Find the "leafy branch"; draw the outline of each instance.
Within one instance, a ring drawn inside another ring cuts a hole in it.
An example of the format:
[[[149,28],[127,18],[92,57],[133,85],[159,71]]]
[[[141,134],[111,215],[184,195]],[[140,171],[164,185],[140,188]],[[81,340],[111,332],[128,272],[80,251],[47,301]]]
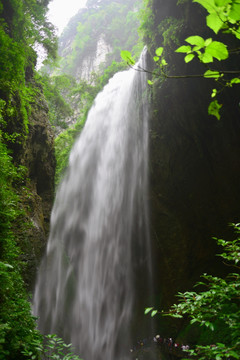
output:
[[[239,53],[240,48],[232,49],[228,49],[227,45],[222,42],[213,40],[212,38],[205,39],[198,35],[194,35],[185,39],[186,44],[181,46],[175,50],[175,52],[185,54],[184,60],[186,64],[190,62],[195,58],[208,69],[203,73],[199,74],[173,75],[169,75],[166,70],[168,64],[164,57],[164,47],[157,48],[153,57],[153,61],[157,64],[157,69],[153,71],[149,71],[138,66],[134,67],[135,63],[130,52],[126,51],[121,51],[121,57],[131,67],[138,71],[143,71],[150,74],[155,78],[162,77],[168,79],[204,78],[216,80],[220,86],[220,90],[212,89],[211,97],[216,98],[224,89],[240,83],[240,70],[217,70],[209,68],[209,64],[216,60],[221,61],[227,60],[231,54]],[[209,13],[206,18],[207,26],[213,30],[216,35],[221,30],[225,33],[230,33],[240,40],[240,0],[192,0],[203,6]],[[219,110],[223,106],[215,99],[209,104],[208,113],[214,116],[219,120],[220,118]],[[153,85],[155,81],[148,80],[149,85]]]
[[[231,358],[240,359],[240,273],[229,273],[226,278],[222,278],[206,274],[202,275],[203,281],[198,282],[195,286],[207,289],[199,292],[193,291],[188,291],[183,293],[179,292],[177,296],[179,299],[179,303],[173,305],[168,312],[159,311],[151,307],[145,309],[145,314],[150,313],[152,317],[158,314],[175,318],[181,318],[188,316],[191,325],[196,324],[207,328],[212,332],[216,332],[219,322],[222,329],[228,335],[228,339],[224,338],[225,343],[217,342],[213,345],[198,345],[193,349],[189,350],[189,354],[198,358],[206,360],[214,359],[218,360]],[[240,269],[240,223],[231,225],[237,234],[237,238],[232,241],[228,241],[220,239],[214,238],[217,242],[217,244],[223,247],[223,253],[219,254],[225,261],[227,261],[229,266],[237,267]]]

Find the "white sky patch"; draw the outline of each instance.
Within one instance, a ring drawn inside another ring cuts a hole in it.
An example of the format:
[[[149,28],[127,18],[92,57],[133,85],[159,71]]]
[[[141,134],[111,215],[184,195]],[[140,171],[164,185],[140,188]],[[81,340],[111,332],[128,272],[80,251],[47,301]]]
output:
[[[79,9],[85,7],[87,0],[52,0],[49,4],[49,8],[48,17],[49,21],[55,25],[58,29],[58,35],[60,35],[63,30],[66,26],[72,16],[73,16],[77,13]]]

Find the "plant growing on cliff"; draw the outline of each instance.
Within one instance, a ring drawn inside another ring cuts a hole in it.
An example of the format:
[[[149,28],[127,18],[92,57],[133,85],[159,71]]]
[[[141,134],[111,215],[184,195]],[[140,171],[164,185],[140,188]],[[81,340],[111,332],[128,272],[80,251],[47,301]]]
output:
[[[179,47],[174,51],[185,54],[184,61],[189,64],[194,58],[204,65],[205,71],[201,74],[172,76],[168,74],[166,69],[168,64],[164,56],[164,47],[157,48],[153,57],[153,61],[157,64],[157,69],[152,72],[145,69],[137,69],[148,72],[152,74],[154,78],[158,78],[162,76],[169,79],[194,78],[199,77],[216,80],[218,87],[212,89],[211,97],[215,99],[209,103],[208,114],[215,116],[219,121],[220,117],[219,111],[223,105],[218,103],[217,96],[225,89],[240,83],[240,69],[233,70],[223,69],[219,69],[219,65],[210,65],[216,61],[221,61],[228,60],[232,54],[239,54],[240,47],[229,49],[227,44],[221,41],[217,41],[212,38],[205,39],[198,35],[193,35],[185,39],[186,44]],[[217,36],[220,31],[231,35],[240,40],[240,0],[192,0],[203,6],[208,13],[206,17],[206,24]],[[134,65],[131,54],[122,50],[121,56],[130,66]],[[149,84],[153,85],[154,81],[148,80]]]
[[[207,340],[205,338],[201,345],[201,337],[199,343],[195,348],[188,351],[190,355],[196,357],[201,360],[212,359],[220,360],[223,359],[240,359],[240,264],[240,224],[232,224],[237,236],[235,240],[229,241],[214,238],[217,242],[224,250],[222,254],[218,255],[222,257],[224,264],[231,267],[234,271],[228,274],[225,278],[204,274],[202,275],[203,281],[197,283],[194,287],[200,287],[206,290],[200,291],[189,291],[182,293],[178,293],[179,302],[171,307],[168,313],[160,312],[160,314],[176,318],[182,318],[187,316],[191,325],[198,325],[204,328],[208,329]],[[152,308],[147,308],[144,313],[150,313],[153,317],[159,312]]]
[[[44,1],[30,0],[26,1],[10,0],[0,0],[0,41],[1,45],[0,50],[0,127],[3,139],[9,143],[14,143],[21,144],[26,138],[28,131],[28,119],[31,109],[31,105],[34,100],[33,80],[34,76],[34,69],[37,56],[36,52],[34,48],[37,44],[43,46],[51,58],[56,58],[57,40],[54,31],[53,25],[47,21],[46,16],[48,0]]]
[[[25,343],[30,342],[34,337],[35,331],[35,323],[34,319],[31,315],[31,311],[26,292],[21,275],[21,265],[19,259],[19,249],[14,238],[13,227],[18,218],[22,213],[18,196],[14,188],[13,183],[19,181],[19,174],[18,170],[12,163],[6,147],[2,142],[0,132],[0,157],[1,161],[0,184],[0,359],[6,359],[13,360],[22,358],[21,353]]]

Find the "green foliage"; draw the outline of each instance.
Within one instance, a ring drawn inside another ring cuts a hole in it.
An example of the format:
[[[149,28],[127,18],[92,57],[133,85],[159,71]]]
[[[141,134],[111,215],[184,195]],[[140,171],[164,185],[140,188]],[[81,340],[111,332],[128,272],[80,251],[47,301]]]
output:
[[[196,2],[202,5],[209,13],[206,19],[207,24],[208,28],[209,26],[217,35],[220,30],[226,31],[224,32],[230,33],[240,39],[240,0],[193,0],[193,2]]]
[[[175,50],[176,46],[180,45],[179,40],[179,32],[180,32],[183,25],[183,21],[179,19],[175,19],[174,17],[168,17],[161,22],[158,27],[158,33],[162,34],[163,38],[163,46],[168,49],[172,51]]]
[[[176,52],[186,53],[185,62],[190,62],[196,55],[202,63],[208,63],[213,62],[214,58],[220,61],[222,60],[226,60],[229,56],[228,50],[226,45],[221,42],[213,41],[211,37],[205,40],[199,36],[191,36],[184,40],[191,45],[186,46],[182,46],[177,49]],[[188,59],[191,54],[191,60]]]
[[[129,65],[134,65],[135,63],[134,59],[132,57],[131,53],[128,51],[125,50],[121,51],[121,59],[122,57],[123,61],[127,61],[125,62]]]
[[[219,120],[220,120],[220,116],[219,111],[221,109],[222,105],[217,102],[219,101],[215,100],[213,101],[209,104],[208,111],[209,115],[213,115],[214,116]]]
[[[77,121],[77,122],[74,126],[69,128],[60,134],[55,140],[55,145],[56,159],[57,163],[56,165],[55,182],[57,186],[61,180],[62,176],[63,176],[68,164],[69,155],[73,145],[77,137],[80,133],[83,127],[87,117],[87,113],[85,113],[85,115]]]
[[[173,305],[168,313],[162,313],[175,318],[182,318],[187,316],[191,325],[204,327],[213,333],[209,335],[204,340],[204,344],[199,344],[193,349],[189,350],[190,355],[201,360],[214,359],[218,360],[231,358],[240,359],[240,276],[239,272],[240,268],[240,224],[231,224],[234,228],[237,238],[232,241],[214,238],[219,245],[223,247],[224,252],[220,255],[227,263],[226,265],[231,266],[235,271],[228,274],[226,278],[223,278],[206,274],[202,275],[203,281],[197,283],[195,286],[206,290],[196,291],[189,291],[182,293],[178,293],[179,303]],[[145,313],[151,312],[153,317],[157,312],[151,308],[146,308]]]
[[[28,131],[28,120],[31,110],[31,104],[35,95],[33,87],[28,78],[27,73],[32,73],[32,79],[36,58],[36,52],[32,49],[36,44],[40,44],[47,49],[50,56],[56,57],[56,44],[57,44],[52,25],[48,22],[45,17],[47,9],[48,0],[44,1],[30,0],[26,1],[10,0],[8,1],[0,0],[0,41],[1,45],[0,50],[0,98],[1,102],[0,109],[0,128],[2,131],[2,137],[8,142],[20,144],[24,142]]]
[[[130,51],[135,48],[137,58],[143,46],[137,30],[139,25],[138,12],[135,10],[140,7],[141,0],[128,1],[130,0],[118,1],[113,1],[104,0],[97,2],[89,2],[88,8],[76,15],[71,21],[68,28],[64,32],[60,39],[60,52],[61,58],[59,64],[59,69],[54,71],[57,74],[62,72],[79,77],[78,69],[80,64],[86,59],[95,57],[97,50],[97,46],[101,43],[107,44],[111,49],[103,62],[102,69],[107,67],[114,61],[118,62],[121,61],[120,52],[123,47]],[[71,49],[69,49],[68,42],[70,38],[72,41]],[[138,46],[140,42],[142,46]]]
[[[206,18],[207,26],[213,30],[215,34],[218,34],[220,30],[233,35],[238,39],[240,39],[240,0],[192,0],[202,5],[209,13]],[[205,39],[197,35],[188,37],[185,41],[190,45],[184,45],[178,48],[176,52],[186,53],[185,60],[186,63],[191,62],[196,56],[199,61],[205,64],[212,63],[216,58],[219,62],[228,59],[230,54],[231,50],[228,50],[227,45],[219,41],[215,41],[211,38]],[[209,68],[209,70],[205,72],[203,76],[207,78],[213,78],[220,83],[221,88],[219,92],[225,88],[240,83],[239,78],[235,78],[234,75],[229,81],[229,71],[220,71],[222,72],[215,71]],[[222,106],[216,99],[209,104],[208,111],[209,115],[213,115],[220,121],[220,115],[219,111]],[[217,89],[213,89],[211,97],[215,97],[218,93]],[[239,74],[240,71],[236,71],[235,74]]]
[[[207,68],[202,74],[190,75],[169,75],[167,72],[167,62],[165,56],[169,57],[168,50],[173,48],[173,44],[177,45],[179,29],[183,26],[181,20],[171,18],[167,18],[160,22],[158,31],[163,38],[163,46],[158,48],[153,56],[153,60],[157,65],[156,70],[152,71],[153,79],[148,81],[149,85],[153,85],[155,80],[161,78],[173,78],[177,79],[184,78],[203,77],[216,80],[218,86],[212,90],[211,97],[217,97],[224,89],[240,83],[240,77],[239,79],[240,70],[217,70],[218,66],[214,69],[210,64],[215,65],[216,61],[224,61],[229,59],[231,55],[239,52],[239,48],[233,49],[229,49],[227,44],[212,38],[205,39],[198,35],[189,36],[185,40],[187,44],[182,45],[175,50],[176,53],[181,53],[185,54],[184,61],[188,63],[196,59]],[[206,24],[217,36],[220,31],[232,35],[240,40],[240,0],[193,0],[201,5],[207,10],[208,14],[206,18]],[[210,103],[208,110],[208,114],[214,116],[220,121],[220,110],[222,106],[217,99]],[[151,42],[153,42],[154,32],[152,26],[151,31],[152,35]],[[147,1],[145,10],[149,10],[149,1]],[[183,4],[188,1],[178,1],[178,5]],[[130,53],[127,58],[123,59],[129,63]],[[147,38],[150,38],[147,30],[146,32]]]
[[[71,89],[75,86],[76,82],[73,78],[67,75],[62,75],[50,77],[48,74],[39,75],[38,81],[42,86],[44,95],[48,103],[49,111],[49,119],[50,123],[53,127],[57,126],[65,130],[67,126],[65,119],[73,114],[73,111],[70,105],[65,99],[70,97],[70,93]]]
[[[43,337],[37,336],[32,342],[32,344],[26,346],[23,352],[24,355],[30,360],[40,359],[45,360],[49,359],[62,360],[81,360],[78,356],[74,354],[74,349],[71,344],[65,344],[63,340],[54,334],[50,334],[52,335],[47,335]],[[38,353],[37,355],[33,353],[31,347],[36,348]]]
[[[139,30],[140,34],[142,34],[147,41],[153,41],[154,39],[154,16],[151,8],[152,4],[152,0],[144,0],[143,3],[143,7],[140,11],[139,13],[140,25]]]
[[[16,0],[0,0],[0,127],[0,158],[1,162],[0,181],[0,359],[18,360],[28,359],[22,352],[26,344],[30,343],[37,335],[35,319],[31,316],[31,310],[22,276],[22,270],[23,266],[20,260],[21,254],[19,243],[19,239],[15,238],[15,227],[25,228],[29,225],[25,223],[26,215],[22,208],[20,194],[24,191],[23,184],[27,173],[22,166],[14,167],[7,145],[17,153],[24,145],[28,132],[29,116],[31,112],[31,105],[40,91],[35,87],[34,76],[34,70],[36,58],[36,53],[33,48],[36,44],[40,44],[48,50],[51,56],[55,57],[56,49],[56,40],[52,26],[46,19],[48,0],[41,1],[33,0],[20,1]],[[37,355],[37,351],[33,345],[31,349],[33,354]]]
[[[16,245],[12,229],[18,218],[22,213],[19,202],[19,198],[16,193],[13,184],[18,183],[22,172],[15,168],[11,161],[12,160],[8,153],[6,146],[0,140],[0,155],[1,161],[0,184],[0,285],[1,283],[0,292],[0,359],[6,359],[13,360],[26,358],[21,355],[24,344],[29,342],[35,335],[35,322],[31,314],[30,305],[28,301],[22,278],[20,274],[21,267],[18,259],[19,251]],[[32,349],[33,353],[36,350]]]

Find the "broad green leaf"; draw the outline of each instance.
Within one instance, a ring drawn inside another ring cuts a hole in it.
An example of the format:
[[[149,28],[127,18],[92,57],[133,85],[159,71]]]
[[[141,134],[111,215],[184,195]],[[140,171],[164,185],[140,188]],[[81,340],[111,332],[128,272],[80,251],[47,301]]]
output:
[[[206,48],[205,53],[209,54],[213,57],[214,57],[219,60],[224,60],[228,58],[229,54],[227,48],[227,46],[221,42],[216,41],[212,41]]]
[[[215,0],[215,2],[216,6],[221,7],[222,7],[228,4],[229,2],[229,0]]]
[[[184,45],[175,50],[175,52],[186,53],[190,52],[191,50],[191,46],[187,45]]]
[[[235,3],[235,1],[232,5],[229,15],[228,15],[230,19],[232,19],[236,21],[239,21],[240,19],[240,3]]]
[[[195,35],[197,36],[191,36],[184,40],[187,42],[192,45],[196,45],[200,47],[200,48],[204,47],[204,43],[205,43],[204,39],[202,37]]]
[[[192,49],[192,51],[196,52],[200,54],[202,53],[199,51],[202,47],[198,46],[194,46]]]
[[[195,56],[195,55],[191,53],[191,54],[186,55],[184,59],[185,62],[187,63],[191,61]]]
[[[231,79],[231,82],[229,83],[234,84],[239,84],[240,82],[240,78],[235,78]]]
[[[212,13],[216,11],[216,7],[215,2],[214,0],[193,0],[193,2],[196,2],[203,6],[209,13]]]
[[[153,59],[156,63],[159,59],[159,57],[158,56],[154,56]]]
[[[223,26],[223,22],[217,13],[210,13],[206,18],[207,26],[210,28],[217,34],[222,27]]]
[[[208,114],[211,115],[215,116],[218,120],[220,120],[220,116],[219,111],[221,109],[222,105],[217,102],[219,101],[216,100],[212,101],[209,105],[208,110]]]
[[[155,84],[154,83],[153,81],[149,80],[148,79],[148,84],[151,85]]]
[[[212,38],[209,38],[205,40],[205,44],[204,44],[206,48],[212,41]]]
[[[204,73],[204,77],[209,78],[214,78],[218,79],[220,77],[220,73],[217,71],[208,70]]]
[[[161,56],[163,51],[163,47],[158,47],[160,48],[157,48],[155,52],[157,56]]]
[[[122,59],[130,65],[134,65],[135,63],[134,58],[133,60],[132,55],[129,51],[123,50],[120,54]]]
[[[204,54],[199,55],[199,60],[200,58],[201,62],[206,63],[213,62],[213,57],[211,56],[212,55],[205,52]]]

